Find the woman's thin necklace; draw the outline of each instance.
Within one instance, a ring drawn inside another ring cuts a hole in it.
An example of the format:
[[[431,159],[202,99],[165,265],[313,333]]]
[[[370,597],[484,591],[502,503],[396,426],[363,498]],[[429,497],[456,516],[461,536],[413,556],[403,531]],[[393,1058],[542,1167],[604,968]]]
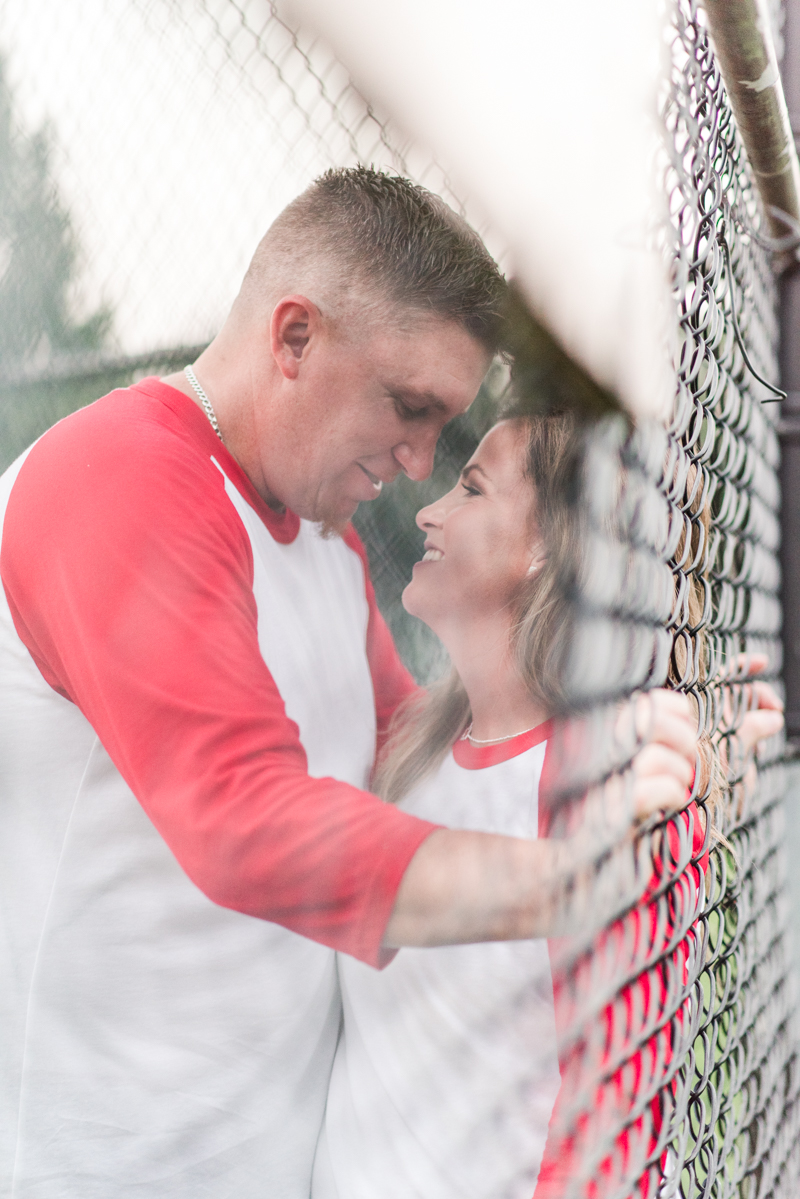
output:
[[[462,740],[468,740],[475,745],[485,745],[498,744],[515,738],[523,735],[536,729],[538,725],[533,726],[527,729],[497,738],[489,739],[477,739],[472,736],[472,722],[461,737]]]

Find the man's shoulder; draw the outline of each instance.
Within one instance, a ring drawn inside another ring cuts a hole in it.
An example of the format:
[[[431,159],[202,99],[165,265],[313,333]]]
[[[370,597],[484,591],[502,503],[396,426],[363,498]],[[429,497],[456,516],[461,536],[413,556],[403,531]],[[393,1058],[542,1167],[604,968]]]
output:
[[[205,527],[227,539],[240,523],[225,495],[223,477],[213,459],[218,442],[214,436],[204,439],[204,416],[188,398],[174,392],[175,400],[160,393],[174,391],[153,379],[132,387],[116,390],[57,423],[7,472],[4,488],[3,552],[7,559],[10,544],[22,541],[43,542],[55,537],[63,544],[77,536],[110,546],[116,541],[193,543]]]
[[[48,430],[24,455],[24,460],[13,467],[18,484],[35,485],[46,490],[99,485],[105,478],[121,489],[128,482],[139,488],[167,474],[175,485],[176,474],[190,477],[198,472],[210,479],[215,473],[207,440],[203,438],[203,416],[188,398],[154,379],[148,379],[127,388],[115,389],[88,406],[69,415]]]
[[[74,412],[54,425],[35,443],[34,450],[44,447],[64,453],[106,450],[111,453],[126,451],[133,453],[160,448],[166,452],[171,448],[200,446],[197,430],[202,428],[202,415],[187,397],[153,378],[122,388],[114,389],[91,404]]]
[[[180,418],[152,407],[153,398],[136,387],[113,392],[55,425],[9,471],[0,488],[0,579],[19,610],[38,607],[37,595],[56,595],[66,587],[70,595],[94,587],[92,603],[98,610],[104,603],[138,587],[175,589],[202,575],[211,591],[233,578],[236,596],[252,587],[252,554],[243,524],[226,496],[223,476],[213,460],[214,441],[205,445],[183,429]]]

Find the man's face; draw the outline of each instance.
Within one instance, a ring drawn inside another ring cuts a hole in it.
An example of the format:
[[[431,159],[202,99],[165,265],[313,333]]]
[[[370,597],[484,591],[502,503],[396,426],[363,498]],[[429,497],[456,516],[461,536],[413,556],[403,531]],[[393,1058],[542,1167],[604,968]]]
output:
[[[362,340],[338,337],[324,326],[304,349],[298,375],[284,390],[284,403],[279,417],[259,430],[259,444],[264,474],[271,491],[301,517],[324,523],[330,529],[342,529],[361,502],[376,498],[381,487],[403,471],[413,480],[424,480],[431,472],[437,439],[445,423],[466,410],[476,394],[490,361],[486,350],[456,322],[420,317],[405,329],[370,333]]]

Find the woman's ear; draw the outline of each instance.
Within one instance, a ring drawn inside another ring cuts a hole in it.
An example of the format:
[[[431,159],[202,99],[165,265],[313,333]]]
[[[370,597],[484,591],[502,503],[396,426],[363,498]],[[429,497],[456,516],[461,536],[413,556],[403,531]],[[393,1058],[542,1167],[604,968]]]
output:
[[[541,543],[537,542],[532,548],[531,553],[531,561],[526,573],[526,577],[536,574],[543,566],[547,560],[547,556],[544,547]]]

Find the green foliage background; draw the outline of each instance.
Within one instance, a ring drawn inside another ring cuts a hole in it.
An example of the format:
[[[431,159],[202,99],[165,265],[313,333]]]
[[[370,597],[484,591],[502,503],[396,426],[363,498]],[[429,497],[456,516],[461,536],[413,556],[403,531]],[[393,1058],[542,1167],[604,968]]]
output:
[[[6,375],[17,371],[33,360],[100,349],[107,338],[113,317],[107,305],[82,319],[76,315],[75,294],[80,255],[72,220],[59,195],[52,172],[53,138],[47,125],[28,135],[17,124],[5,63],[0,58],[0,373]]]

